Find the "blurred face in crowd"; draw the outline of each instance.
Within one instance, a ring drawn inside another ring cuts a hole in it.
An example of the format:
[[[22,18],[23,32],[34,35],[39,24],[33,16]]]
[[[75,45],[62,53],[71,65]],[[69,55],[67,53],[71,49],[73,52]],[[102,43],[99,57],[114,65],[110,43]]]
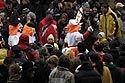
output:
[[[122,16],[122,20],[125,21],[125,14],[123,15]]]
[[[11,11],[12,9],[12,3],[8,3],[10,4],[5,4],[5,6],[7,9],[7,10]]]
[[[90,12],[90,8],[86,8],[84,12],[85,15],[88,16],[89,16]]]
[[[48,13],[48,18],[51,20],[53,20],[53,16],[55,15],[49,14]]]
[[[93,13],[97,13],[97,8],[95,7],[91,10],[93,10]]]
[[[30,15],[28,13],[27,15],[27,21],[30,21],[31,19]]]
[[[5,19],[5,14],[6,13],[2,12],[0,14],[0,21],[2,21],[2,23]]]
[[[98,21],[99,19],[99,15],[97,13],[96,15],[93,19],[94,21]]]
[[[102,13],[105,14],[108,12],[108,7],[102,6],[101,9]]]

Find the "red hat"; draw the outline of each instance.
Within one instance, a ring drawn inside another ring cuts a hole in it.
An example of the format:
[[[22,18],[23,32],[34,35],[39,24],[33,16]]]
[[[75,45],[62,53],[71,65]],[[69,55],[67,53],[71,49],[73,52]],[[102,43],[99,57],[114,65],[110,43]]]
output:
[[[6,4],[2,1],[0,1],[0,10],[4,9],[4,4]]]
[[[28,60],[31,61],[35,61],[38,57],[39,55],[34,51],[29,51],[28,54]]]

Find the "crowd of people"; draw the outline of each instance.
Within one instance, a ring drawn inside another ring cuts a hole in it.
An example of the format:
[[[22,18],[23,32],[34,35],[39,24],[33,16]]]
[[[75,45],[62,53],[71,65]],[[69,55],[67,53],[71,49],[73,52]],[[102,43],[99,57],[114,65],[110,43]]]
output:
[[[0,0],[0,83],[124,83],[125,81],[125,0]]]

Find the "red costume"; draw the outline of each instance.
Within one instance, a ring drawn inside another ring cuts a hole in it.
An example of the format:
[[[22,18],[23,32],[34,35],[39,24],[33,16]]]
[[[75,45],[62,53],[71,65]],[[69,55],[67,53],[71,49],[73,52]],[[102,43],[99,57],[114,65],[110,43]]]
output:
[[[43,43],[43,44],[47,43],[47,39],[50,34],[52,34],[54,37],[54,42],[56,42],[57,38],[57,30],[58,32],[57,27],[57,22],[54,20],[51,21],[48,17],[47,15],[41,22],[40,20],[38,32],[38,37],[39,41]],[[44,29],[42,28],[46,26],[48,27],[43,31],[42,29]]]

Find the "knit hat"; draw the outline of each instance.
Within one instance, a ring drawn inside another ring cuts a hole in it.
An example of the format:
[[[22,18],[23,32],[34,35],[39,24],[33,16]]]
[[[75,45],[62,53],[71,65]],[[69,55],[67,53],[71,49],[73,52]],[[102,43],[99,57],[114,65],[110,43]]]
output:
[[[47,42],[50,38],[51,39],[54,41],[54,36],[51,34],[50,34],[47,39]]]
[[[111,54],[107,53],[106,52],[103,58],[103,61],[106,62],[113,62],[113,56]]]
[[[30,61],[34,61],[38,58],[39,54],[38,56],[37,52],[33,51],[28,51],[28,60]]]

